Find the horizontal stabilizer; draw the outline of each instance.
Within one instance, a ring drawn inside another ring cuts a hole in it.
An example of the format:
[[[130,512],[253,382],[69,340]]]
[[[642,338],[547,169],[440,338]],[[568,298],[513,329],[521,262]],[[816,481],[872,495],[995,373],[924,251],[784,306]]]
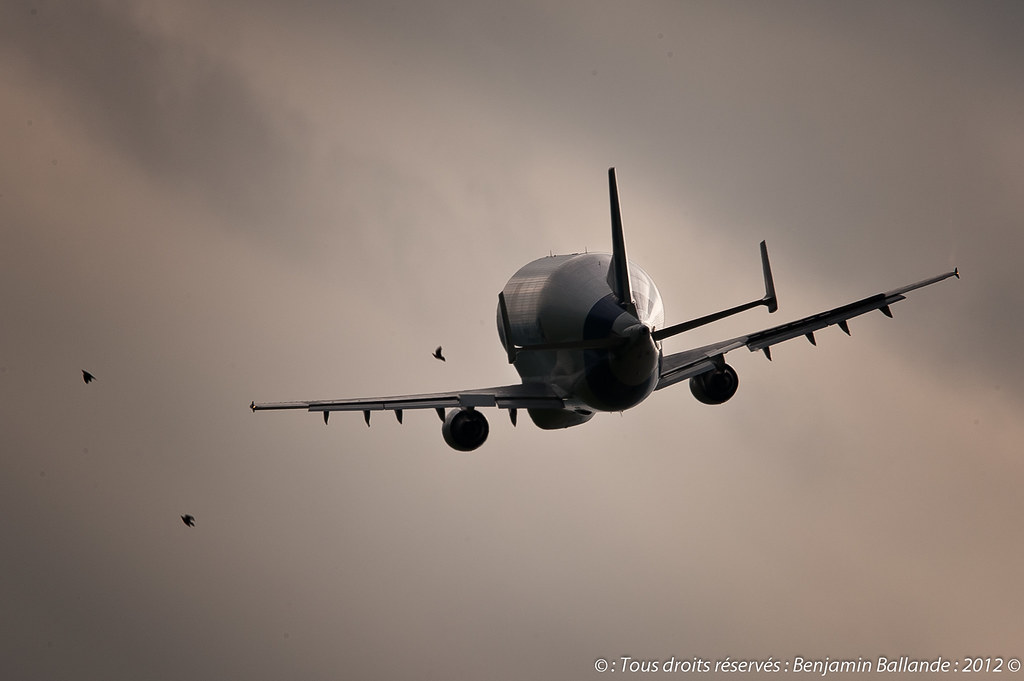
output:
[[[761,241],[760,248],[765,289],[765,295],[760,299],[741,305],[685,322],[654,331],[651,336],[657,341],[685,332],[762,305],[767,307],[770,313],[777,311],[778,307],[773,279],[765,241]]]

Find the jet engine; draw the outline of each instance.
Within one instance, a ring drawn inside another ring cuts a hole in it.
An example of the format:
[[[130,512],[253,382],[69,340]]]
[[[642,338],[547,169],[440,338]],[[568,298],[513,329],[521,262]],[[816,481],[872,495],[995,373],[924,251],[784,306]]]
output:
[[[486,417],[480,412],[472,408],[452,409],[447,415],[442,426],[442,432],[445,442],[451,447],[459,451],[471,451],[476,449],[484,443],[489,433],[489,427]]]
[[[720,368],[701,374],[690,379],[690,389],[695,398],[704,404],[715,405],[724,403],[734,395],[738,387],[738,373],[729,365],[723,363]]]

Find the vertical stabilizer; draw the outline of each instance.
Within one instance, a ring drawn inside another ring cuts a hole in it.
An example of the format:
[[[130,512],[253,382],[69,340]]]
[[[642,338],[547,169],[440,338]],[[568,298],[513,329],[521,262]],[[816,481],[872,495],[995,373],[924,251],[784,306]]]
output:
[[[612,257],[608,274],[608,283],[623,308],[635,316],[637,315],[636,305],[632,298],[632,291],[630,283],[628,265],[624,241],[615,172],[614,168],[608,168],[612,231]]]
[[[760,246],[763,274],[765,289],[765,295],[761,301],[768,309],[769,314],[777,311],[778,307],[777,298],[771,269],[766,246],[766,242],[762,239]]]

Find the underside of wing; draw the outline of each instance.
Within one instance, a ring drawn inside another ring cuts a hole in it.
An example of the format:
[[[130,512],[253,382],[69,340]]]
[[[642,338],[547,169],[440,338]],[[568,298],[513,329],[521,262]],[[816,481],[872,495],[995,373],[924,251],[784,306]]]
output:
[[[507,409],[528,408],[561,409],[564,405],[563,401],[548,384],[517,384],[497,387],[446,392],[383,397],[266,403],[253,403],[249,406],[253,411],[298,409],[313,412],[352,411],[400,411],[410,409],[432,409],[495,407]]]
[[[836,324],[846,333],[850,334],[848,320],[878,309],[888,317],[893,317],[889,305],[905,299],[905,293],[954,277],[959,278],[958,270],[949,272],[883,293],[878,294],[823,312],[747,335],[663,357],[657,390],[676,383],[717,369],[722,366],[724,354],[743,346],[752,351],[761,350],[771,360],[770,346],[804,335],[811,344],[816,344],[814,332]]]
[[[816,344],[814,332],[832,325],[838,325],[848,336],[850,332],[848,320],[878,309],[887,317],[893,317],[889,305],[905,299],[905,294],[913,290],[937,283],[951,277],[959,277],[958,270],[946,273],[883,293],[878,294],[811,316],[749,335],[746,339],[745,345],[752,351],[762,350],[770,360],[770,346],[804,335],[811,344]]]
[[[659,381],[655,389],[661,389],[682,381],[716,369],[722,363],[724,355],[729,351],[742,347],[746,344],[746,337],[737,338],[665,356],[662,359]]]
[[[487,419],[477,407],[495,407],[507,410],[513,426],[517,421],[517,409],[528,408],[533,415],[536,410],[561,413],[566,403],[549,384],[532,383],[448,392],[366,398],[266,403],[251,402],[250,407],[253,411],[270,410],[302,410],[322,413],[326,425],[331,413],[337,411],[361,411],[368,427],[373,411],[392,411],[400,424],[406,409],[434,409],[442,422],[442,434],[446,443],[458,451],[471,451],[481,446],[486,439],[489,431]]]

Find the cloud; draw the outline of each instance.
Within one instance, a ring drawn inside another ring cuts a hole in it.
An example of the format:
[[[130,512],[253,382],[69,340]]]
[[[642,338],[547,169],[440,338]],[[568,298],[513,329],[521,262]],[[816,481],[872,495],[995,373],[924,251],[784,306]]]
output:
[[[931,654],[1012,646],[1019,639],[1021,376],[1018,364],[1020,131],[1016,5],[618,2],[520,3],[269,2],[0,5],[0,79],[7,106],[0,169],[0,288],[1,516],[5,642],[24,678],[446,676],[593,678],[595,657]],[[695,403],[684,386],[658,392],[639,408],[552,433],[492,412],[490,440],[468,457],[447,450],[432,411],[362,421],[360,415],[250,414],[248,400],[307,399],[451,389],[515,381],[495,336],[495,294],[517,266],[553,251],[608,249],[607,168],[617,165],[630,255],[656,279],[674,322],[760,295],[757,241],[767,237],[783,308],[777,316],[756,312],[666,342],[667,351],[733,336],[962,265],[964,278],[912,293],[888,321],[879,312],[853,321],[851,339],[837,330],[777,347],[773,362],[742,350],[729,356],[742,378],[737,398],[716,409]],[[429,358],[440,342],[449,362]],[[85,387],[82,367],[101,377]]]
[[[80,125],[85,133],[124,156],[143,173],[209,205],[233,228],[272,234],[302,211],[300,156],[303,142],[301,127],[286,119],[283,109],[250,87],[246,74],[202,44],[180,40],[159,30],[159,21],[143,14],[145,8],[117,3],[98,2],[64,3],[17,2],[4,4],[0,38],[8,58],[22,70],[26,86],[51,95],[54,109],[66,125]]]

